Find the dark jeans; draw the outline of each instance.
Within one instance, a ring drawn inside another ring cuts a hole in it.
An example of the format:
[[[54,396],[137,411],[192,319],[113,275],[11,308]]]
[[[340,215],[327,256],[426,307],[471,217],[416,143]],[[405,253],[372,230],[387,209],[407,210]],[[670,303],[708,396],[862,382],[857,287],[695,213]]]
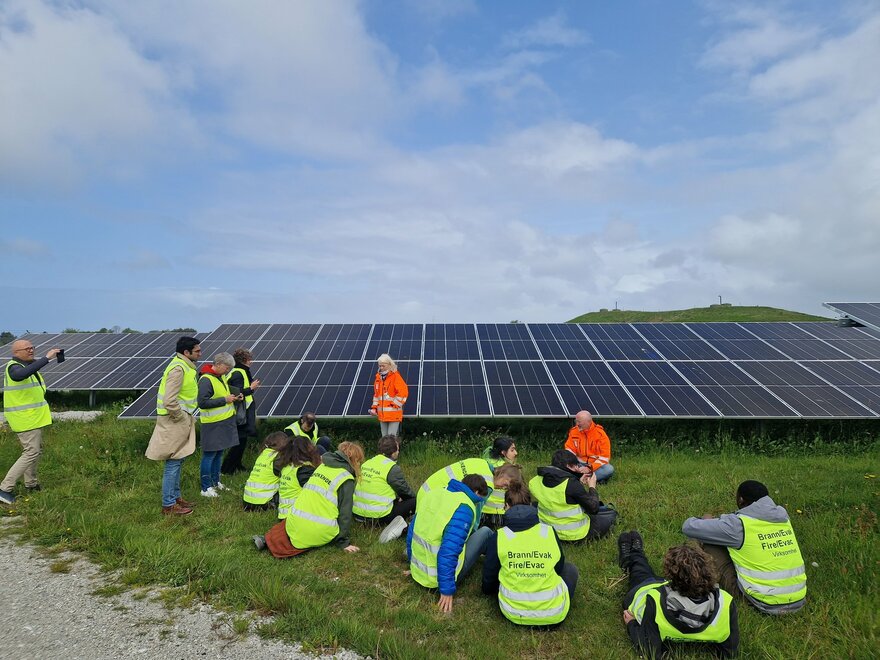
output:
[[[607,535],[615,523],[619,513],[616,510],[605,507],[601,507],[596,515],[590,515],[591,524],[590,525],[590,530],[586,538],[588,540],[595,540],[603,537]]]
[[[396,500],[390,513],[380,518],[366,518],[355,515],[355,519],[363,523],[375,526],[387,526],[396,516],[402,516],[405,520],[409,521],[415,511],[416,502],[415,498],[404,500]]]
[[[623,569],[628,571],[629,583],[629,589],[624,599],[623,605],[626,609],[631,602],[635,593],[643,584],[660,579],[654,572],[649,562],[643,552],[636,551],[632,551],[627,564]]]
[[[226,453],[221,466],[221,472],[224,474],[233,474],[246,469],[242,463],[242,458],[245,451],[248,438],[247,430],[243,428],[238,428],[238,436],[239,444],[229,448]]]
[[[579,573],[577,567],[571,563],[566,561],[563,565],[561,577],[563,581],[567,586],[570,598],[573,598],[579,577]]]

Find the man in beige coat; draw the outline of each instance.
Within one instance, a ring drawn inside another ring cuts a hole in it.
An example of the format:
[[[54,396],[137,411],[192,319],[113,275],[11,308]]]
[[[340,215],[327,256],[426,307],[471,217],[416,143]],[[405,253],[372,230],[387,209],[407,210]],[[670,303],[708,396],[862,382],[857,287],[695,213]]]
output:
[[[165,461],[162,489],[162,513],[168,515],[187,515],[192,513],[193,504],[183,499],[180,492],[180,476],[183,459],[195,452],[195,414],[197,407],[197,372],[195,362],[201,355],[200,341],[192,337],[181,337],[177,342],[176,353],[165,370],[160,383],[157,400],[157,418],[156,425],[145,454],[149,460]]]

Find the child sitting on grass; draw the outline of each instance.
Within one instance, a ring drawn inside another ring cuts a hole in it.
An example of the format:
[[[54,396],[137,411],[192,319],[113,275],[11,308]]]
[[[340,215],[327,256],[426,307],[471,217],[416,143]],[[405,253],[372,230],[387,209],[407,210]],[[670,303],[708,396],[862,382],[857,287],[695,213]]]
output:
[[[243,495],[244,509],[248,511],[266,510],[274,507],[279,487],[280,477],[274,470],[274,462],[280,450],[290,443],[290,438],[283,432],[278,431],[267,436],[263,442],[263,449],[258,457],[245,485]]]

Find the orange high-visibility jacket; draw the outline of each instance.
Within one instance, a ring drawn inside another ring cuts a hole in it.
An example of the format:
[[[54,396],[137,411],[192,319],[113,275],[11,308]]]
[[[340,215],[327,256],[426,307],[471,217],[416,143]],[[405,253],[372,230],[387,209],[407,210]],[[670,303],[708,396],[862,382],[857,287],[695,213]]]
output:
[[[610,440],[602,426],[592,422],[590,426],[586,431],[582,431],[576,426],[571,429],[564,447],[575,454],[579,460],[590,465],[594,471],[609,463],[611,455]]]
[[[408,388],[401,375],[396,372],[389,372],[383,382],[379,371],[375,375],[372,409],[376,410],[378,419],[384,422],[398,422],[403,420],[403,408],[408,396]]]

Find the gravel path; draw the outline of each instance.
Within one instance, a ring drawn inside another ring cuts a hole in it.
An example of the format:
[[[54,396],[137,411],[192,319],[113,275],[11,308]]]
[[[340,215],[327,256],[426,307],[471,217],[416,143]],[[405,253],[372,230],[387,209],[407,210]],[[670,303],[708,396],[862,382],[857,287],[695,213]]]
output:
[[[253,634],[237,636],[232,627],[232,616],[203,605],[190,609],[166,609],[164,605],[153,600],[160,592],[153,589],[145,598],[135,598],[132,591],[109,597],[93,595],[94,590],[111,583],[96,565],[74,555],[43,557],[33,547],[18,544],[8,537],[0,537],[0,602],[2,609],[0,628],[0,658],[22,660],[62,657],[66,659],[110,659],[143,657],[153,660],[198,658],[247,660],[315,658],[296,645],[265,641]],[[69,560],[69,572],[53,572],[50,567]],[[338,652],[334,657],[354,660],[360,656],[350,652]],[[8,524],[9,518],[3,518],[0,524]]]

